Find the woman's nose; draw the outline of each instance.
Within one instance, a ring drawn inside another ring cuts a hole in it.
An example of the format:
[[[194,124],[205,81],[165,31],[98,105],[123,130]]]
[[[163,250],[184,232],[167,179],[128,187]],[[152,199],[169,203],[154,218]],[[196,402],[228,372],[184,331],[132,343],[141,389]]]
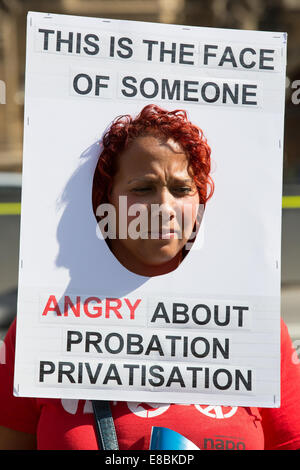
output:
[[[156,203],[159,204],[160,208],[160,214],[162,214],[167,217],[172,218],[176,216],[176,201],[173,195],[169,190],[168,188],[164,186],[158,190],[157,191]]]

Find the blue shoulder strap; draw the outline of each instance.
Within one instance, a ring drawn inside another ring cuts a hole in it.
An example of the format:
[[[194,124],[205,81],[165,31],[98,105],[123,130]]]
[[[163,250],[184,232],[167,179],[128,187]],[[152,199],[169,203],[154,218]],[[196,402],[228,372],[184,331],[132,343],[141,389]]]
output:
[[[113,418],[111,412],[110,405],[108,401],[93,400],[92,403],[96,425],[97,433],[97,437],[99,449],[106,450],[119,450],[118,444]]]

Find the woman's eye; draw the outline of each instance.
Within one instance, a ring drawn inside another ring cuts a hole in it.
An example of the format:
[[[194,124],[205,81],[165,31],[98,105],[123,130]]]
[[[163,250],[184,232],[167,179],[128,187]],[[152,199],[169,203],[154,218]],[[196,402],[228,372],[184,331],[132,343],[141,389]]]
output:
[[[138,188],[133,188],[132,191],[137,192],[143,193],[151,190],[151,188],[149,187],[142,187]]]
[[[182,194],[187,194],[191,192],[193,190],[189,187],[178,187],[174,189],[174,191],[179,193]]]
[[[192,192],[192,188],[190,187],[173,187],[175,188],[171,188],[170,191],[178,195],[184,195],[189,194]],[[147,187],[141,187],[133,188],[131,191],[136,193],[143,194],[150,192],[155,188],[153,188],[149,186]]]

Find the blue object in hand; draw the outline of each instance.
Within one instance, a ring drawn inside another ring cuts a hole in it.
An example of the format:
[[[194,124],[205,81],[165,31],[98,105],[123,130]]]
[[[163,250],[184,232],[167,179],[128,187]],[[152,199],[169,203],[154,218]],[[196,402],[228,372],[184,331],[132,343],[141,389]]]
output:
[[[178,433],[170,429],[162,427],[152,427],[152,430],[150,444],[150,450],[201,450],[194,443],[185,437]]]

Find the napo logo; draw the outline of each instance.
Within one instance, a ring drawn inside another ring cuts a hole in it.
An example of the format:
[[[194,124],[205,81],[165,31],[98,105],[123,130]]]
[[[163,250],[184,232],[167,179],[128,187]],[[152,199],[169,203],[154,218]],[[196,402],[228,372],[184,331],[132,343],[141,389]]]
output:
[[[127,405],[131,412],[135,414],[137,416],[143,418],[150,418],[163,414],[170,406],[170,404],[160,403],[151,403],[131,402],[127,402]]]

